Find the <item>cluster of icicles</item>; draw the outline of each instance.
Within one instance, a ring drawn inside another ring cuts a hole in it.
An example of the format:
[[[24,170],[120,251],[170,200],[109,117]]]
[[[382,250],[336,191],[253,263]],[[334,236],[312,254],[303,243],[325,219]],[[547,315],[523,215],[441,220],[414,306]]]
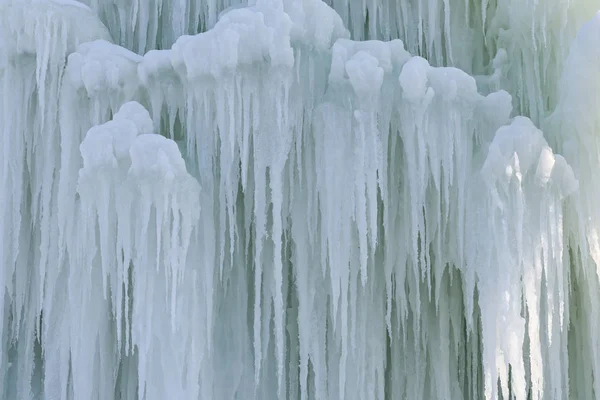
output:
[[[257,0],[249,5],[229,0],[89,0],[86,5],[69,0],[0,0],[0,399],[159,399],[337,399],[341,400],[396,399],[600,399],[600,113],[600,15],[594,17],[592,1],[474,0],[331,0]]]

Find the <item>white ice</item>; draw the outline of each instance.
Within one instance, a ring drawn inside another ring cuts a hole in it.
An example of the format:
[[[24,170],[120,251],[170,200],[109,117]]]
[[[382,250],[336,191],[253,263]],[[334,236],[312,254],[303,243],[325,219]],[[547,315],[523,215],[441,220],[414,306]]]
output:
[[[600,18],[594,2],[553,0],[464,1],[460,0],[156,0],[146,1],[0,0],[0,333],[0,399],[497,399],[600,399],[600,230],[599,133]]]

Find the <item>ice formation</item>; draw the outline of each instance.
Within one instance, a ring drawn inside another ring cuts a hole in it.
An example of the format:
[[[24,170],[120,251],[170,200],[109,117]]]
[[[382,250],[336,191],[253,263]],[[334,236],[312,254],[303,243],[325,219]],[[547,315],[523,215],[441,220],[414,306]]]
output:
[[[600,16],[593,1],[331,0],[135,0],[0,0],[0,301],[0,399],[552,399],[600,399],[600,278],[599,139]]]

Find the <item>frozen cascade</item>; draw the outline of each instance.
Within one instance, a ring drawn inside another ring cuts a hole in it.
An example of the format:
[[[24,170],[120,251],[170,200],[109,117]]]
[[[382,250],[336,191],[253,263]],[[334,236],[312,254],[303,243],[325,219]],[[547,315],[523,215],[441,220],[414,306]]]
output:
[[[573,0],[325,0],[340,16],[355,40],[377,39],[382,40],[402,39],[408,52],[424,56],[433,66],[455,66],[481,79],[480,90],[490,91],[504,89],[512,94],[517,114],[526,114],[537,124],[552,111],[557,101],[557,86],[563,62],[567,55],[569,45],[582,23],[592,17],[598,6],[597,1]],[[180,35],[197,33],[212,28],[220,16],[229,10],[255,4],[257,0],[81,0],[95,11],[110,31],[116,43],[140,54],[155,49],[169,49]],[[319,24],[328,27],[328,20]]]
[[[600,322],[595,316],[600,302],[600,242],[598,230],[600,213],[594,201],[599,189],[595,172],[600,166],[600,157],[597,132],[600,121],[595,110],[600,101],[598,94],[599,82],[595,77],[598,72],[600,56],[597,46],[600,41],[600,14],[596,14],[594,18],[580,29],[576,39],[571,46],[559,87],[560,93],[560,101],[553,114],[544,122],[550,141],[556,149],[560,150],[571,164],[580,182],[580,189],[569,199],[565,217],[565,232],[569,245],[569,255],[571,278],[571,292],[575,295],[571,303],[571,315],[570,340],[577,344],[569,354],[570,364],[579,364],[578,372],[569,369],[569,375],[573,396],[577,398],[591,398],[599,392],[593,381],[600,371],[600,360],[598,359]],[[596,393],[590,392],[593,387]]]
[[[258,0],[245,3],[227,0],[86,1],[86,5],[70,0],[0,0],[0,138],[2,145],[0,219],[0,399],[530,399],[599,399],[600,214],[594,202],[599,193],[594,171],[600,168],[597,116],[600,14],[592,19],[593,2],[574,1],[344,0]]]

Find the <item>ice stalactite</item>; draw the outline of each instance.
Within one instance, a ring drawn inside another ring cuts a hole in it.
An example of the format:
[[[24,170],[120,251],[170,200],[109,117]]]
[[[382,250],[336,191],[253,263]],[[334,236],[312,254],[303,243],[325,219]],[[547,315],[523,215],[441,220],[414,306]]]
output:
[[[70,362],[73,367],[72,376],[73,397],[113,397],[120,357],[121,337],[119,327],[122,314],[120,306],[123,302],[127,311],[128,302],[124,298],[123,291],[129,291],[128,261],[125,257],[130,256],[131,248],[124,249],[119,242],[120,236],[118,230],[126,222],[119,219],[117,211],[129,205],[119,191],[122,181],[128,176],[129,149],[139,133],[152,125],[151,121],[137,125],[124,112],[115,114],[115,120],[93,128],[86,135],[81,145],[83,164],[77,184],[79,199],[75,199],[72,206],[76,212],[73,231],[76,235],[68,238],[69,270],[67,293],[70,300],[78,304],[63,322],[71,342],[67,345],[70,349]],[[102,375],[95,379],[96,371],[103,371]],[[111,323],[103,323],[108,319]]]
[[[193,34],[210,29],[215,25],[221,12],[247,2],[243,0],[210,0],[206,1],[184,0],[144,0],[107,2],[103,0],[82,0],[96,12],[104,24],[109,27],[116,43],[142,55],[149,50],[170,48],[177,39],[183,35]]]
[[[512,94],[516,112],[531,117],[534,122],[540,123],[557,104],[557,82],[571,41],[580,25],[592,16],[598,6],[592,2],[555,0],[541,1],[505,1],[437,0],[369,1],[329,0],[329,4],[338,12],[355,40],[376,39],[390,40],[398,38],[404,41],[407,50],[413,54],[425,57],[434,66],[456,66],[470,74],[481,75],[484,91],[488,86],[492,90],[504,89]]]
[[[600,325],[596,316],[600,299],[600,244],[598,230],[600,219],[600,213],[595,200],[599,194],[599,182],[596,172],[600,166],[600,154],[598,150],[598,136],[599,122],[596,110],[600,100],[598,96],[599,81],[597,77],[600,57],[597,47],[600,36],[600,15],[596,14],[594,18],[582,27],[570,48],[559,86],[559,103],[551,116],[545,121],[550,143],[563,153],[566,159],[571,165],[580,182],[579,189],[569,200],[565,218],[565,229],[570,247],[569,256],[571,275],[570,295],[573,299],[571,310],[570,343],[573,343],[569,361],[571,365],[576,364],[580,368],[568,370],[571,382],[572,394],[578,398],[597,398],[600,390],[596,377],[600,374],[600,363],[598,359],[598,336]]]
[[[76,330],[70,336],[78,345],[71,351],[73,362],[78,368],[72,371],[74,398],[112,398],[121,357],[136,359],[137,379],[132,370],[123,373],[118,397],[135,395],[130,383],[137,381],[137,393],[144,398],[164,398],[171,395],[183,398],[198,398],[197,369],[192,367],[202,359],[188,360],[189,354],[202,354],[190,347],[197,343],[191,337],[195,334],[178,323],[184,318],[192,320],[199,317],[192,312],[197,308],[187,302],[199,283],[197,269],[185,269],[190,241],[199,218],[199,185],[188,173],[177,146],[173,141],[151,132],[153,124],[146,110],[137,103],[125,103],[111,121],[90,129],[81,145],[83,168],[79,171],[78,190],[81,207],[80,239],[73,239],[81,245],[78,254],[89,255],[87,260],[72,260],[72,265],[89,266],[72,270],[70,290],[74,291],[72,299],[81,299],[81,311],[89,312],[100,306],[95,316],[99,321],[110,319],[112,324],[87,325],[81,332],[85,319],[76,315],[69,325]],[[85,370],[84,365],[93,366],[88,360],[97,360],[96,371],[109,372],[108,381],[93,379],[94,369]]]
[[[0,376],[1,398],[108,399],[112,398],[269,399],[504,399],[594,398],[598,371],[596,304],[600,299],[594,173],[598,166],[595,106],[598,26],[597,19],[585,26],[572,46],[559,91],[554,86],[570,39],[589,6],[566,2],[480,3],[467,1],[333,2],[333,9],[320,0],[260,0],[220,13],[234,2],[220,1],[90,2],[91,9],[73,1],[0,1],[1,177],[5,190],[0,196]],[[545,125],[549,142],[535,126],[557,102],[558,106]],[[366,37],[401,40],[356,41]]]
[[[61,165],[58,188],[58,203],[62,205],[58,210],[60,247],[65,251],[68,242],[76,235],[72,210],[75,206],[77,186],[77,174],[82,165],[79,147],[89,129],[108,121],[115,115],[123,104],[140,96],[140,85],[137,72],[142,57],[104,40],[94,40],[80,45],[68,56],[59,98],[59,134],[61,150]],[[71,118],[71,113],[76,113],[78,118]],[[154,126],[154,131],[158,132],[158,127]]]
[[[327,2],[339,13],[346,26],[350,29],[353,39],[358,40],[374,39],[383,40],[401,39],[412,54],[418,54],[427,58],[434,66],[456,65],[470,72],[477,72],[486,65],[488,55],[485,43],[486,38],[488,3],[484,1],[420,0],[411,0],[395,1],[391,0],[375,1],[328,0]]]
[[[32,7],[28,2],[0,3],[0,83],[2,90],[0,110],[3,159],[1,171],[3,190],[1,204],[2,279],[0,283],[0,298],[7,300],[0,314],[0,334],[4,338],[0,360],[0,370],[2,374],[2,392],[5,397],[9,391],[19,398],[31,398],[31,379],[40,380],[42,371],[36,368],[34,360],[44,356],[46,349],[55,356],[52,344],[40,353],[39,345],[52,325],[52,319],[41,316],[50,314],[55,302],[56,281],[60,279],[62,265],[57,242],[57,174],[60,167],[60,143],[58,139],[58,99],[66,56],[80,43],[97,38],[109,38],[106,29],[89,10],[81,6],[64,6],[50,2],[41,2]],[[13,107],[17,105],[21,112],[15,113]]]
[[[580,26],[591,17],[598,7],[594,2],[576,1],[527,1],[498,1],[494,11],[488,11],[489,24],[486,30],[487,47],[491,50],[495,48],[495,62],[493,67],[497,69],[499,78],[494,84],[511,93],[517,114],[529,116],[535,123],[541,123],[558,104],[558,82],[562,72],[563,62],[567,56],[569,47]]]
[[[479,243],[473,243],[478,249],[479,302],[483,335],[483,360],[485,372],[486,398],[497,398],[496,381],[500,381],[501,395],[505,398],[511,393],[518,398],[526,398],[528,390],[532,399],[563,398],[569,394],[568,373],[569,282],[570,277],[563,241],[563,223],[562,200],[577,189],[577,181],[563,157],[554,154],[537,128],[527,118],[517,117],[511,124],[498,130],[490,147],[483,169],[483,180],[490,190],[484,215],[489,217],[489,236]],[[512,386],[508,387],[510,372]]]
[[[394,1],[386,0],[369,1],[329,0],[327,2],[340,16],[355,40],[375,39],[380,40],[401,39],[410,53],[425,57],[434,66],[455,66],[471,74],[479,75],[484,83],[482,90],[507,90],[512,94],[516,113],[530,116],[537,124],[550,113],[558,100],[556,86],[569,45],[580,25],[592,16],[596,6],[593,2],[556,0],[535,1],[411,0]],[[160,0],[110,3],[102,0],[86,0],[88,4],[108,27],[117,43],[139,54],[155,49],[168,49],[182,35],[193,34],[210,29],[227,10],[256,4],[256,1],[233,0],[180,1]],[[328,25],[324,20],[321,26]]]

